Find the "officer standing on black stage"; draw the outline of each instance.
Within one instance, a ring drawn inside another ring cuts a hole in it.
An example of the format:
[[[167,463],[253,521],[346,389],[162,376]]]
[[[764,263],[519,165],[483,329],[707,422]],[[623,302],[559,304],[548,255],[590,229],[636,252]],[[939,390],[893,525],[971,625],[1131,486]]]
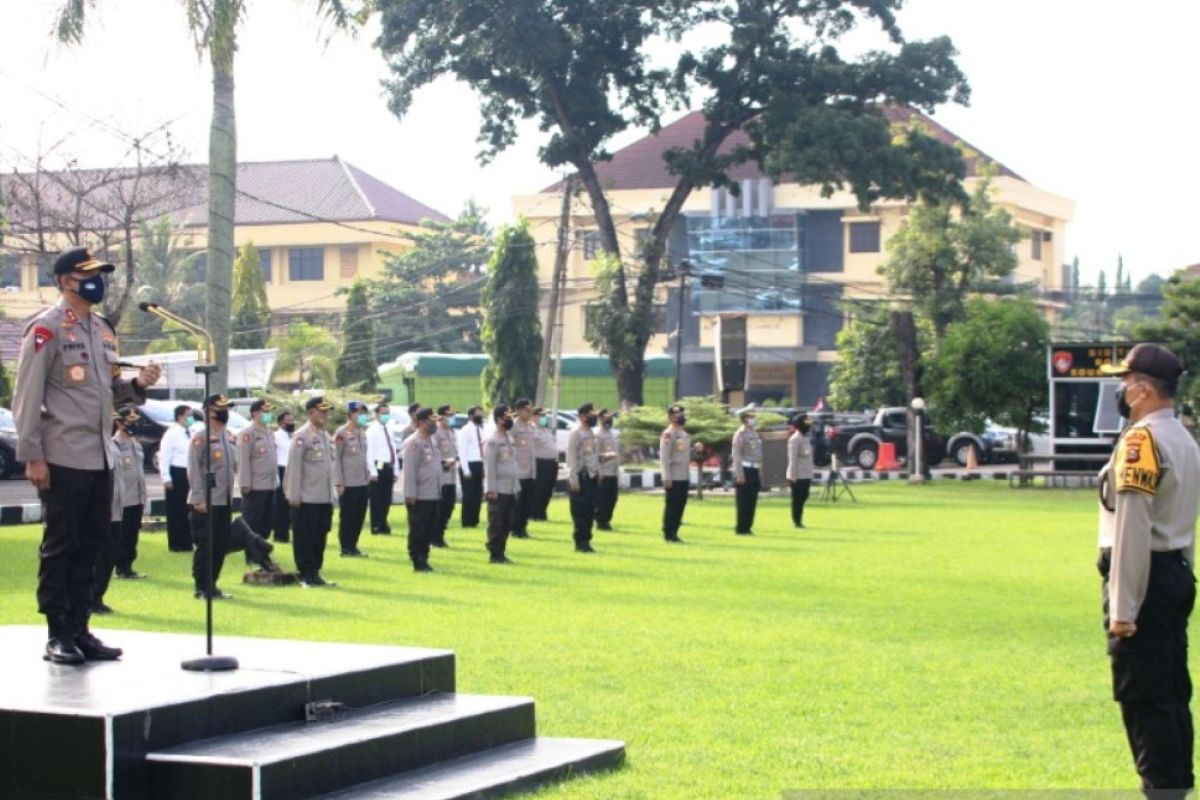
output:
[[[433,440],[440,454],[442,467],[438,522],[431,545],[442,548],[448,547],[445,538],[446,529],[453,514],[457,499],[458,454],[455,433],[448,423],[456,412],[451,405],[442,405],[437,410],[438,426]]]
[[[109,529],[111,505],[110,440],[114,400],[143,404],[146,388],[158,382],[160,366],[150,363],[132,381],[121,378],[116,332],[109,321],[91,309],[103,300],[106,284],[101,274],[114,272],[115,266],[92,257],[86,248],[76,248],[60,255],[52,268],[61,296],[57,304],[39,314],[26,327],[21,345],[13,401],[18,440],[16,455],[43,503],[45,523],[41,545],[37,595],[39,610],[47,618],[49,633],[44,659],[57,663],[79,664],[85,659],[116,659],[122,650],[107,647],[88,631],[96,555]]]
[[[1190,709],[1191,681],[1188,669],[1187,628],[1196,593],[1193,569],[1200,480],[1200,447],[1174,415],[1173,403],[1184,366],[1170,350],[1157,344],[1138,344],[1120,364],[1104,365],[1101,372],[1123,378],[1117,394],[1119,412],[1132,423],[1122,436],[1103,476],[1100,571],[1104,582],[1104,608],[1114,690],[1144,794],[1153,797],[1183,797],[1193,786],[1193,727]]]
[[[239,438],[237,454],[237,472],[241,486],[242,508],[241,514],[247,525],[257,534],[265,538],[270,534],[276,488],[278,483],[278,461],[274,434],[268,427],[273,421],[274,406],[264,399],[257,399],[250,406],[251,425],[244,430]]]
[[[738,412],[743,426],[733,436],[731,458],[736,487],[736,504],[737,508],[735,531],[738,535],[752,535],[758,496],[761,487],[762,441],[755,428],[757,420],[753,409],[747,408]]]
[[[132,569],[137,556],[137,548],[147,495],[144,467],[145,460],[143,447],[129,430],[140,417],[135,407],[126,405],[116,409],[115,430],[113,441],[117,449],[118,461],[113,464],[121,467],[119,478],[123,482],[122,501],[122,524],[114,559],[115,572],[118,578],[126,581],[146,577]],[[114,486],[118,476],[114,469]]]
[[[502,404],[494,409],[495,430],[484,444],[485,489],[488,506],[487,546],[492,564],[511,564],[505,553],[508,537],[513,530],[517,497],[520,492],[519,469],[511,436],[511,432],[515,424],[507,406]]]
[[[595,436],[593,429],[598,420],[592,403],[586,403],[578,408],[578,424],[571,432],[568,442],[566,456],[567,477],[569,486],[571,513],[574,525],[573,535],[576,552],[590,553],[595,552],[590,543],[595,512],[595,494],[600,468]]]
[[[558,474],[558,448],[555,428],[546,409],[539,406],[533,412],[537,420],[536,435],[534,441],[535,469],[535,494],[531,519],[546,522],[549,503],[552,497]]]
[[[291,410],[285,409],[278,414],[278,426],[274,434],[278,480],[275,493],[273,518],[274,538],[276,542],[285,543],[290,540],[291,516],[284,485],[284,479],[290,450],[291,440],[296,428]]]
[[[339,481],[333,443],[326,430],[329,412],[334,408],[320,396],[313,396],[306,403],[307,425],[296,432],[291,441],[288,464],[285,474],[285,489],[293,515],[293,555],[302,584],[308,587],[322,587],[334,585],[320,577],[328,535],[331,528],[333,507],[336,497],[335,482]]]
[[[509,436],[515,458],[519,489],[513,514],[512,537],[520,539],[528,539],[528,522],[534,511],[536,467],[535,458],[535,441],[537,430],[534,420],[532,402],[525,398],[519,398],[513,405],[516,415]]]
[[[660,466],[665,493],[665,504],[663,520],[663,533],[666,541],[676,543],[683,541],[678,535],[690,487],[690,438],[685,429],[686,417],[684,406],[676,404],[667,409],[669,424],[660,438]]]
[[[192,570],[196,599],[211,595],[215,599],[229,598],[217,586],[230,540],[232,498],[234,493],[237,442],[227,428],[230,404],[225,395],[215,394],[205,399],[203,406],[211,427],[211,434],[206,441],[206,432],[202,428],[192,437],[188,468],[190,490],[189,501],[192,508],[190,524],[194,549]],[[208,515],[212,516],[212,571],[210,575],[208,553]],[[214,482],[211,492],[211,507],[206,504],[206,475],[211,468]],[[210,461],[206,461],[206,444]]]
[[[371,484],[370,495],[370,530],[373,535],[391,535],[389,515],[392,504],[395,481],[398,473],[397,452],[388,425],[391,417],[388,403],[381,403],[375,406],[375,418],[366,431],[368,458],[374,466],[376,473],[376,480]]]
[[[421,408],[412,416],[417,431],[407,438],[404,445],[404,467],[403,471],[404,495],[408,516],[408,550],[415,572],[434,572],[429,560],[431,542],[436,529],[441,491],[441,458],[433,439],[438,421],[430,408]]]
[[[461,527],[466,528],[478,527],[483,493],[484,468],[483,461],[483,442],[482,429],[484,420],[482,407],[472,406],[467,410],[468,422],[457,433],[457,450],[460,463],[460,475],[462,490]]]
[[[339,540],[342,557],[362,557],[366,555],[357,548],[366,515],[371,484],[376,478],[375,466],[368,460],[365,431],[370,422],[370,416],[366,405],[359,401],[350,401],[347,406],[348,416],[347,422],[337,430],[334,438],[335,446],[335,488],[339,497]]]
[[[189,519],[187,468],[191,436],[189,425],[193,422],[192,407],[180,404],[174,408],[174,424],[168,426],[160,441],[157,456],[165,496],[168,549],[173,552],[191,552],[192,548]]]
[[[596,433],[597,448],[600,467],[600,476],[597,487],[596,504],[596,524],[601,531],[612,531],[611,523],[619,491],[619,468],[620,464],[618,440],[612,429],[613,421],[613,414],[606,408],[599,411],[599,427]]]
[[[791,507],[793,523],[796,528],[804,528],[803,519],[804,509],[809,496],[813,474],[813,448],[808,436],[811,425],[806,415],[802,413],[794,416],[790,423],[794,431],[787,441],[787,451],[788,455],[786,477],[791,487]]]

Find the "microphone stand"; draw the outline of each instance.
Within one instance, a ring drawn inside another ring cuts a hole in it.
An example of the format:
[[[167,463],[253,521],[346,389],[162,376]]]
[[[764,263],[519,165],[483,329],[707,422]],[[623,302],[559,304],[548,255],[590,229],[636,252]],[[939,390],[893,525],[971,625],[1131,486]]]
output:
[[[212,495],[215,484],[215,474],[212,468],[211,420],[209,409],[205,409],[204,435],[205,441],[205,484],[204,491],[206,514],[206,565],[205,588],[206,622],[206,652],[204,656],[184,660],[180,666],[186,671],[209,672],[236,670],[240,665],[235,657],[213,655],[213,596],[215,592],[214,567],[214,527]],[[201,362],[195,368],[195,372],[204,376],[204,395],[206,399],[211,395],[211,378],[218,371],[215,354],[215,344],[207,330],[153,303],[141,303],[139,309],[178,325],[202,340],[205,346],[201,353]],[[232,495],[228,499],[232,507]]]

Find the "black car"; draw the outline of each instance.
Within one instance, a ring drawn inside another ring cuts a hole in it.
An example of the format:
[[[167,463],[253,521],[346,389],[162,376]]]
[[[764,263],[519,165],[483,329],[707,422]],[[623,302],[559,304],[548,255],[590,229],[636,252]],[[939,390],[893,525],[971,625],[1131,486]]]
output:
[[[23,466],[16,458],[17,435],[13,415],[8,409],[0,408],[0,479],[18,476],[21,472]]]
[[[142,406],[137,407],[139,417],[132,427],[131,432],[144,449],[144,467],[148,470],[156,470],[156,456],[162,438],[167,428],[174,421],[173,412],[178,405],[189,405],[193,410],[193,418],[197,426],[204,419],[198,403],[189,401],[148,399]],[[228,426],[228,430],[235,435],[251,422],[237,412],[231,411]]]

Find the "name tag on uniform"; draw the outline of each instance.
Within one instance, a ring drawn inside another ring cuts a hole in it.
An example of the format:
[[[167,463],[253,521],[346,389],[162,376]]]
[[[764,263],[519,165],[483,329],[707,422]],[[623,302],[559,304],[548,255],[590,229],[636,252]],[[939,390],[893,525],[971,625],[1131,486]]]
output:
[[[590,454],[594,449],[594,443],[589,440],[585,440],[581,445],[583,452]]]
[[[686,452],[687,448],[687,442],[680,440],[675,440],[675,452]]]

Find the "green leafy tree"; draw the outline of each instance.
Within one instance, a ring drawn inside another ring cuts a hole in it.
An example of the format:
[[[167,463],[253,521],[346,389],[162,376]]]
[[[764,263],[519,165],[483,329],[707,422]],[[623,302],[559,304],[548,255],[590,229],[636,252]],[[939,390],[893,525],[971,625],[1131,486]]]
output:
[[[260,349],[265,347],[268,338],[271,315],[267,299],[266,286],[258,250],[248,241],[242,248],[234,267],[233,317],[231,347],[242,349]]]
[[[378,382],[378,363],[376,359],[374,321],[369,313],[367,290],[364,281],[356,280],[349,292],[343,325],[342,350],[336,369],[337,384],[342,387],[352,387],[364,390],[372,390]]]
[[[789,174],[802,183],[849,188],[863,205],[883,197],[957,194],[964,166],[957,151],[914,129],[897,136],[883,110],[890,104],[930,110],[948,100],[965,100],[969,93],[948,38],[909,42],[898,27],[891,0],[833,0],[773,3],[723,0],[603,0],[530,0],[518,3],[469,0],[376,0],[382,23],[378,45],[391,68],[390,107],[399,116],[408,111],[416,91],[447,74],[472,86],[481,101],[481,160],[489,160],[516,142],[519,122],[532,121],[544,135],[539,155],[547,167],[570,170],[581,184],[595,220],[601,250],[611,257],[595,314],[604,321],[588,339],[612,363],[623,407],[641,404],[645,349],[654,331],[652,310],[670,234],[688,197],[704,186],[738,186],[729,178],[731,168],[754,161],[775,179]],[[636,127],[658,130],[663,114],[688,104],[703,105],[706,125],[693,141],[663,156],[674,183],[635,258],[623,260],[610,202],[597,165],[608,158],[612,139]],[[876,26],[890,38],[890,48],[849,60],[837,49],[842,36],[863,25]],[[684,44],[672,70],[651,65],[654,47],[665,37]],[[749,137],[740,147],[726,147],[739,130]]]
[[[1136,332],[1137,340],[1160,342],[1174,351],[1182,360],[1186,370],[1183,383],[1180,387],[1180,397],[1195,408],[1200,406],[1200,280],[1181,269],[1167,280],[1162,292],[1163,296],[1160,321],[1142,326]]]
[[[282,378],[294,376],[294,383],[300,390],[317,387],[330,388],[336,387],[336,359],[339,348],[327,329],[310,323],[301,321],[290,324],[285,331],[272,336],[271,345],[279,350],[272,382],[280,383]]]
[[[502,402],[510,402],[521,396],[532,398],[535,393],[542,342],[541,325],[538,315],[537,260],[527,222],[523,221],[516,225],[503,228],[499,233],[488,271],[488,280],[482,299],[486,312],[482,333],[483,350],[491,357],[482,374],[483,394],[489,406]]]
[[[160,304],[187,319],[199,322],[203,317],[206,290],[204,284],[197,280],[199,253],[187,250],[191,239],[177,237],[170,218],[162,217],[154,221],[140,223],[135,254],[135,277],[137,285],[132,294],[134,301]],[[195,345],[191,338],[164,337],[164,324],[160,317],[140,312],[126,315],[121,322],[121,344],[124,351],[133,354],[193,349]]]
[[[900,358],[895,339],[888,324],[888,308],[881,306],[852,308],[853,319],[837,334],[837,360],[831,370],[829,400],[833,408],[845,410],[859,410],[890,406],[903,406],[906,402],[904,379],[900,371]]]
[[[480,299],[485,280],[485,269],[492,251],[492,232],[485,219],[486,210],[470,200],[454,221],[446,223],[428,220],[422,222],[418,231],[402,233],[411,245],[400,254],[386,253],[380,276],[366,282],[370,305],[376,324],[378,357],[381,362],[390,362],[407,350],[423,350],[453,353],[476,353],[481,350],[480,333],[482,318]]]
[[[238,28],[247,10],[248,0],[181,0],[197,55],[207,58],[212,71],[212,114],[209,134],[207,256],[208,279],[205,311],[206,325],[215,342],[219,371],[214,377],[214,390],[226,391],[230,332],[236,186],[236,130],[234,104],[234,68]],[[76,43],[82,40],[87,24],[87,12],[97,0],[64,0],[54,25],[58,41]],[[346,0],[316,0],[317,11],[339,28],[348,29],[360,21],[369,4],[356,12]]]

